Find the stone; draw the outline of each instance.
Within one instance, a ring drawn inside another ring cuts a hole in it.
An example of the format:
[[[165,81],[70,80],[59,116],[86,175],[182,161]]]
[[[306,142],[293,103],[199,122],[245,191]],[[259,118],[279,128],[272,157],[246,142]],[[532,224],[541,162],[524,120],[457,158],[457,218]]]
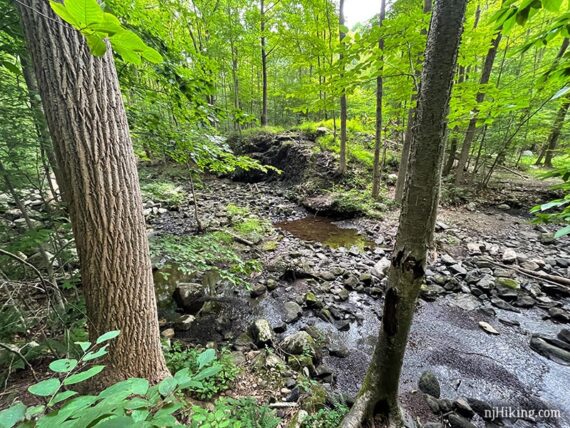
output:
[[[284,307],[286,312],[283,320],[287,323],[291,323],[295,321],[300,317],[302,313],[302,309],[300,305],[293,301],[290,301],[285,303]]]
[[[283,350],[289,354],[295,355],[299,355],[307,353],[314,356],[316,352],[315,347],[315,342],[313,338],[305,331],[299,331],[284,338],[280,344],[280,346]]]
[[[562,323],[566,323],[570,322],[570,313],[567,311],[561,308],[555,307],[551,307],[548,312],[550,316],[552,319]]]
[[[321,302],[313,292],[307,292],[305,295],[304,300],[307,307],[312,308],[322,308],[323,306],[322,302]]]
[[[462,398],[459,398],[453,402],[453,407],[456,412],[462,416],[463,416],[470,419],[471,418],[475,415],[474,411],[466,400]]]
[[[528,308],[533,307],[536,303],[536,301],[531,297],[527,295],[522,295],[524,296],[519,296],[517,300],[512,304],[517,307]]]
[[[532,271],[536,271],[536,270],[540,269],[540,266],[535,262],[531,260],[526,260],[528,261],[525,261],[520,264],[521,268]]]
[[[490,300],[492,305],[500,309],[506,310],[514,312],[520,312],[520,310],[514,307],[500,298],[496,297]]]
[[[345,358],[349,356],[349,350],[344,345],[335,343],[329,346],[329,354],[332,356],[339,358]]]
[[[457,263],[458,264],[451,265],[449,269],[454,272],[460,275],[466,275],[467,273],[467,271],[461,264]]]
[[[391,263],[389,259],[385,257],[379,261],[375,264],[371,271],[371,274],[379,278],[383,278],[386,274],[387,269],[390,267]]]
[[[427,393],[424,397],[428,406],[434,414],[438,414],[441,413],[440,405],[439,404],[439,399],[435,398],[428,394]]]
[[[266,293],[267,290],[265,285],[263,284],[257,283],[259,284],[255,284],[250,291],[250,295],[252,298],[256,298],[261,296]]]
[[[338,321],[336,324],[337,329],[340,331],[346,331],[350,330],[350,321],[346,320],[341,320],[343,321]]]
[[[547,358],[564,365],[570,365],[570,352],[549,343],[543,338],[537,335],[533,335],[530,341],[530,346],[534,351]]]
[[[484,419],[489,419],[492,412],[493,407],[489,404],[481,400],[474,398],[467,398],[467,402],[472,410],[477,414]]]
[[[289,428],[300,428],[302,427],[304,422],[309,416],[308,412],[304,410],[299,410],[291,419],[287,425],[286,427]]]
[[[494,288],[495,284],[495,279],[492,275],[486,274],[476,283],[476,286],[482,290],[487,292]]]
[[[497,278],[496,279],[496,285],[499,286],[508,288],[513,289],[515,290],[520,289],[520,285],[518,281],[514,279],[510,278],[503,277],[499,277]]]
[[[514,263],[517,259],[517,255],[515,251],[510,248],[508,248],[503,251],[502,260],[503,263],[510,264]]]
[[[358,286],[359,280],[355,275],[350,275],[346,278],[345,278],[343,282],[344,286],[345,287],[350,290],[352,290],[356,287]]]
[[[283,321],[279,322],[277,322],[277,323],[273,325],[273,331],[276,333],[282,333],[286,331],[287,329],[287,324]]]
[[[507,204],[504,203],[502,204],[497,205],[497,208],[501,210],[508,211],[506,210],[510,210],[511,207]]]
[[[559,340],[563,341],[570,344],[570,330],[568,329],[561,329],[557,336]]]
[[[186,331],[190,329],[192,325],[195,320],[195,316],[191,315],[180,316],[179,318],[175,323],[175,328],[179,330]]]
[[[450,425],[451,428],[477,428],[476,426],[467,419],[462,416],[458,415],[454,413],[451,413],[448,417],[448,421]]]
[[[172,339],[175,335],[175,331],[173,328],[170,328],[163,330],[161,334],[163,338]]]
[[[480,321],[479,324],[480,327],[486,332],[490,334],[497,335],[499,335],[499,333],[493,326],[488,323],[484,321]]]
[[[471,311],[476,309],[481,306],[481,301],[475,297],[471,295],[463,294],[458,294],[448,303],[452,306],[458,307],[466,311]]]
[[[441,257],[441,261],[445,264],[448,265],[452,265],[457,263],[457,262],[454,258],[447,254],[443,254]]]
[[[272,330],[270,326],[268,321],[264,319],[258,319],[251,324],[249,329],[253,340],[253,343],[259,347],[272,344],[274,339]]]
[[[470,255],[480,255],[482,254],[481,249],[481,245],[478,243],[471,242],[467,244],[467,248]]]
[[[205,295],[204,285],[197,283],[179,283],[174,292],[173,297],[178,306],[185,310],[187,312],[194,314],[198,312],[205,303],[201,300]]]
[[[422,298],[427,301],[433,301],[440,295],[446,292],[444,288],[440,286],[435,284],[431,284],[429,285],[423,284],[421,288],[420,294],[421,298]]]
[[[418,388],[424,393],[436,398],[440,398],[441,391],[439,382],[437,378],[433,372],[429,371],[424,371],[421,376],[418,382]]]

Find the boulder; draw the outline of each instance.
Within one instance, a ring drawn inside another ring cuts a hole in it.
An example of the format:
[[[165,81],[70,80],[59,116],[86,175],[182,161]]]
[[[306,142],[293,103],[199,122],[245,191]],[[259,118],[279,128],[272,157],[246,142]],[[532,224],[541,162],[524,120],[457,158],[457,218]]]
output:
[[[418,382],[418,388],[423,392],[436,398],[440,398],[441,391],[439,382],[437,378],[433,372],[429,371],[422,372],[422,374]]]
[[[391,262],[386,256],[379,261],[374,264],[374,266],[371,271],[371,274],[379,278],[383,278],[386,275],[387,271],[391,264]]]
[[[302,313],[302,309],[300,305],[293,301],[288,301],[290,302],[286,302],[284,306],[285,310],[285,315],[283,319],[286,323],[291,323],[295,321],[300,317]]]
[[[188,313],[194,314],[198,313],[203,306],[204,305],[205,289],[203,285],[198,283],[179,283],[174,292],[173,296],[175,301],[178,306]]]
[[[297,332],[285,337],[280,344],[280,346],[286,353],[294,355],[301,355],[307,353],[312,356],[316,355],[315,343],[314,339],[305,331],[299,331]]]
[[[515,263],[517,259],[517,255],[515,251],[510,248],[508,248],[503,251],[502,260],[503,263],[510,264]]]
[[[249,329],[254,343],[256,345],[259,347],[272,344],[274,339],[273,334],[272,328],[270,326],[268,321],[264,319],[258,319],[251,324]]]

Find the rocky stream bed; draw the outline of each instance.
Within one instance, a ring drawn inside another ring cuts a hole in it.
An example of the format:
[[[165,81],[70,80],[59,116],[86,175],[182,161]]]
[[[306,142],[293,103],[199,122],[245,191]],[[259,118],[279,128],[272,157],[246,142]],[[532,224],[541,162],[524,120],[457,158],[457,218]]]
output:
[[[401,394],[404,406],[421,422],[445,423],[453,427],[493,426],[517,426],[569,427],[570,423],[570,331],[564,328],[570,320],[570,258],[567,239],[553,241],[550,229],[530,224],[523,201],[519,205],[510,193],[510,198],[472,202],[460,208],[442,208],[438,217],[436,237],[437,249],[427,271],[427,281],[418,305],[403,368]],[[194,343],[231,346],[243,365],[252,367],[253,378],[245,378],[241,387],[279,404],[290,413],[299,397],[296,369],[321,382],[330,396],[354,397],[370,360],[380,324],[386,270],[397,225],[397,211],[388,212],[382,220],[363,218],[335,221],[310,212],[293,201],[298,199],[291,189],[270,183],[248,184],[219,179],[207,179],[197,198],[203,226],[220,229],[230,222],[225,207],[231,202],[274,224],[274,230],[264,241],[270,240],[275,245],[243,245],[243,252],[262,261],[262,272],[251,279],[250,289],[218,287],[215,297],[198,311],[185,306],[184,297],[192,298],[196,286],[175,274],[160,283],[160,296],[178,295],[178,311],[187,313],[176,323],[164,321],[164,334]],[[195,232],[192,208],[148,214],[153,234]],[[484,410],[503,409],[501,417],[492,422]],[[539,408],[560,411],[552,417],[538,415]],[[566,279],[566,285],[549,280],[547,274]],[[507,418],[509,409],[519,410],[517,417]],[[534,409],[536,414],[520,414]],[[259,352],[266,347],[274,352]]]

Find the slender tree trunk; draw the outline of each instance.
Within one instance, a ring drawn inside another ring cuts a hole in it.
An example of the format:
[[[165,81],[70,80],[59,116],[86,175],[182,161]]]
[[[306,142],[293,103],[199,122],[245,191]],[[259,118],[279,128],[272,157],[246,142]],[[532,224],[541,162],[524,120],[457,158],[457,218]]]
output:
[[[372,414],[380,412],[388,419],[386,425],[397,427],[404,426],[398,400],[399,380],[409,332],[419,291],[424,280],[427,252],[432,243],[439,197],[442,164],[445,147],[446,119],[449,106],[449,101],[465,12],[466,0],[436,0],[429,33],[415,120],[412,135],[412,146],[407,180],[397,236],[388,275],[388,282],[379,339],[371,363],[355,404],[340,426],[344,428],[363,427]]]
[[[261,16],[260,20],[261,40],[261,49],[262,71],[262,105],[261,122],[261,126],[264,127],[268,125],[268,86],[267,63],[266,42],[265,27],[266,29],[265,14],[265,0],[260,0],[260,10]]]
[[[557,144],[564,124],[565,118],[570,106],[570,96],[567,96],[562,105],[559,109],[548,139],[547,150],[546,148],[544,159],[544,166],[552,169],[552,160],[555,155]]]
[[[346,173],[347,167],[347,98],[343,83],[343,87],[341,91],[340,102],[340,156],[339,173],[342,175]],[[340,52],[339,59],[341,66],[341,72],[340,77],[342,81],[344,74],[344,63],[343,42],[345,35],[343,28],[345,24],[344,13],[344,0],[340,0],[339,11],[339,24]]]
[[[70,216],[81,266],[81,277],[86,303],[90,337],[95,338],[106,331],[121,329],[121,335],[111,346],[107,367],[96,382],[105,384],[130,377],[144,377],[155,383],[169,374],[161,349],[151,266],[138,177],[126,115],[110,48],[102,58],[93,57],[81,35],[58,18],[52,11],[46,0],[19,0],[16,5],[21,15],[26,43],[29,49],[55,150],[57,160],[68,194]]]
[[[469,156],[473,139],[474,141],[477,125],[478,112],[479,105],[485,100],[485,93],[483,89],[480,89],[476,96],[476,106],[466,131],[462,148],[457,167],[455,179],[455,184],[458,185],[462,183],[464,177],[465,169]],[[501,38],[501,32],[499,31],[495,36],[492,42],[491,47],[488,51],[485,60],[479,84],[481,86],[486,85],[489,81],[495,58]]]
[[[375,200],[379,197],[381,176],[380,163],[380,155],[382,140],[382,113],[383,91],[383,64],[382,64],[377,78],[376,97],[376,120],[374,157],[373,176],[372,196]],[[385,17],[385,0],[381,0],[380,14],[378,24],[381,28]],[[384,55],[384,39],[382,35],[379,40],[379,49],[382,62]]]
[[[404,190],[404,187],[406,179],[410,153],[410,149],[412,142],[412,128],[414,121],[415,111],[417,99],[417,93],[414,93],[411,98],[410,107],[408,114],[408,119],[405,133],[404,140],[398,173],[398,177],[396,185],[395,196],[395,201],[401,201]],[[423,11],[426,14],[431,12],[432,8],[432,0],[424,0]],[[421,83],[421,74],[418,67],[416,71],[417,89],[419,93],[419,86]],[[426,29],[421,29],[422,34],[426,33]],[[416,62],[420,63],[421,56]]]
[[[447,161],[443,170],[443,176],[445,176],[449,175],[450,171],[452,170],[456,155],[457,148],[458,144],[457,138],[452,138],[450,146]]]

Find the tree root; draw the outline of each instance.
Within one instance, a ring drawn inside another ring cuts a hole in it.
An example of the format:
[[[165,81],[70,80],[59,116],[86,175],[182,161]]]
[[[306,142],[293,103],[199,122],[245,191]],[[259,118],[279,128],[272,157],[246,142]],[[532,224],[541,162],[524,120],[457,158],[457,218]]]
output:
[[[407,412],[399,406],[387,411],[387,414],[381,411],[375,415],[375,407],[377,402],[374,398],[373,391],[368,391],[358,397],[351,409],[344,418],[339,427],[340,428],[372,428],[377,426],[384,428],[415,428],[418,426]]]
[[[344,418],[339,428],[361,428],[370,425],[371,417],[371,410],[373,398],[373,395],[371,391],[367,391],[356,399],[351,409]]]

